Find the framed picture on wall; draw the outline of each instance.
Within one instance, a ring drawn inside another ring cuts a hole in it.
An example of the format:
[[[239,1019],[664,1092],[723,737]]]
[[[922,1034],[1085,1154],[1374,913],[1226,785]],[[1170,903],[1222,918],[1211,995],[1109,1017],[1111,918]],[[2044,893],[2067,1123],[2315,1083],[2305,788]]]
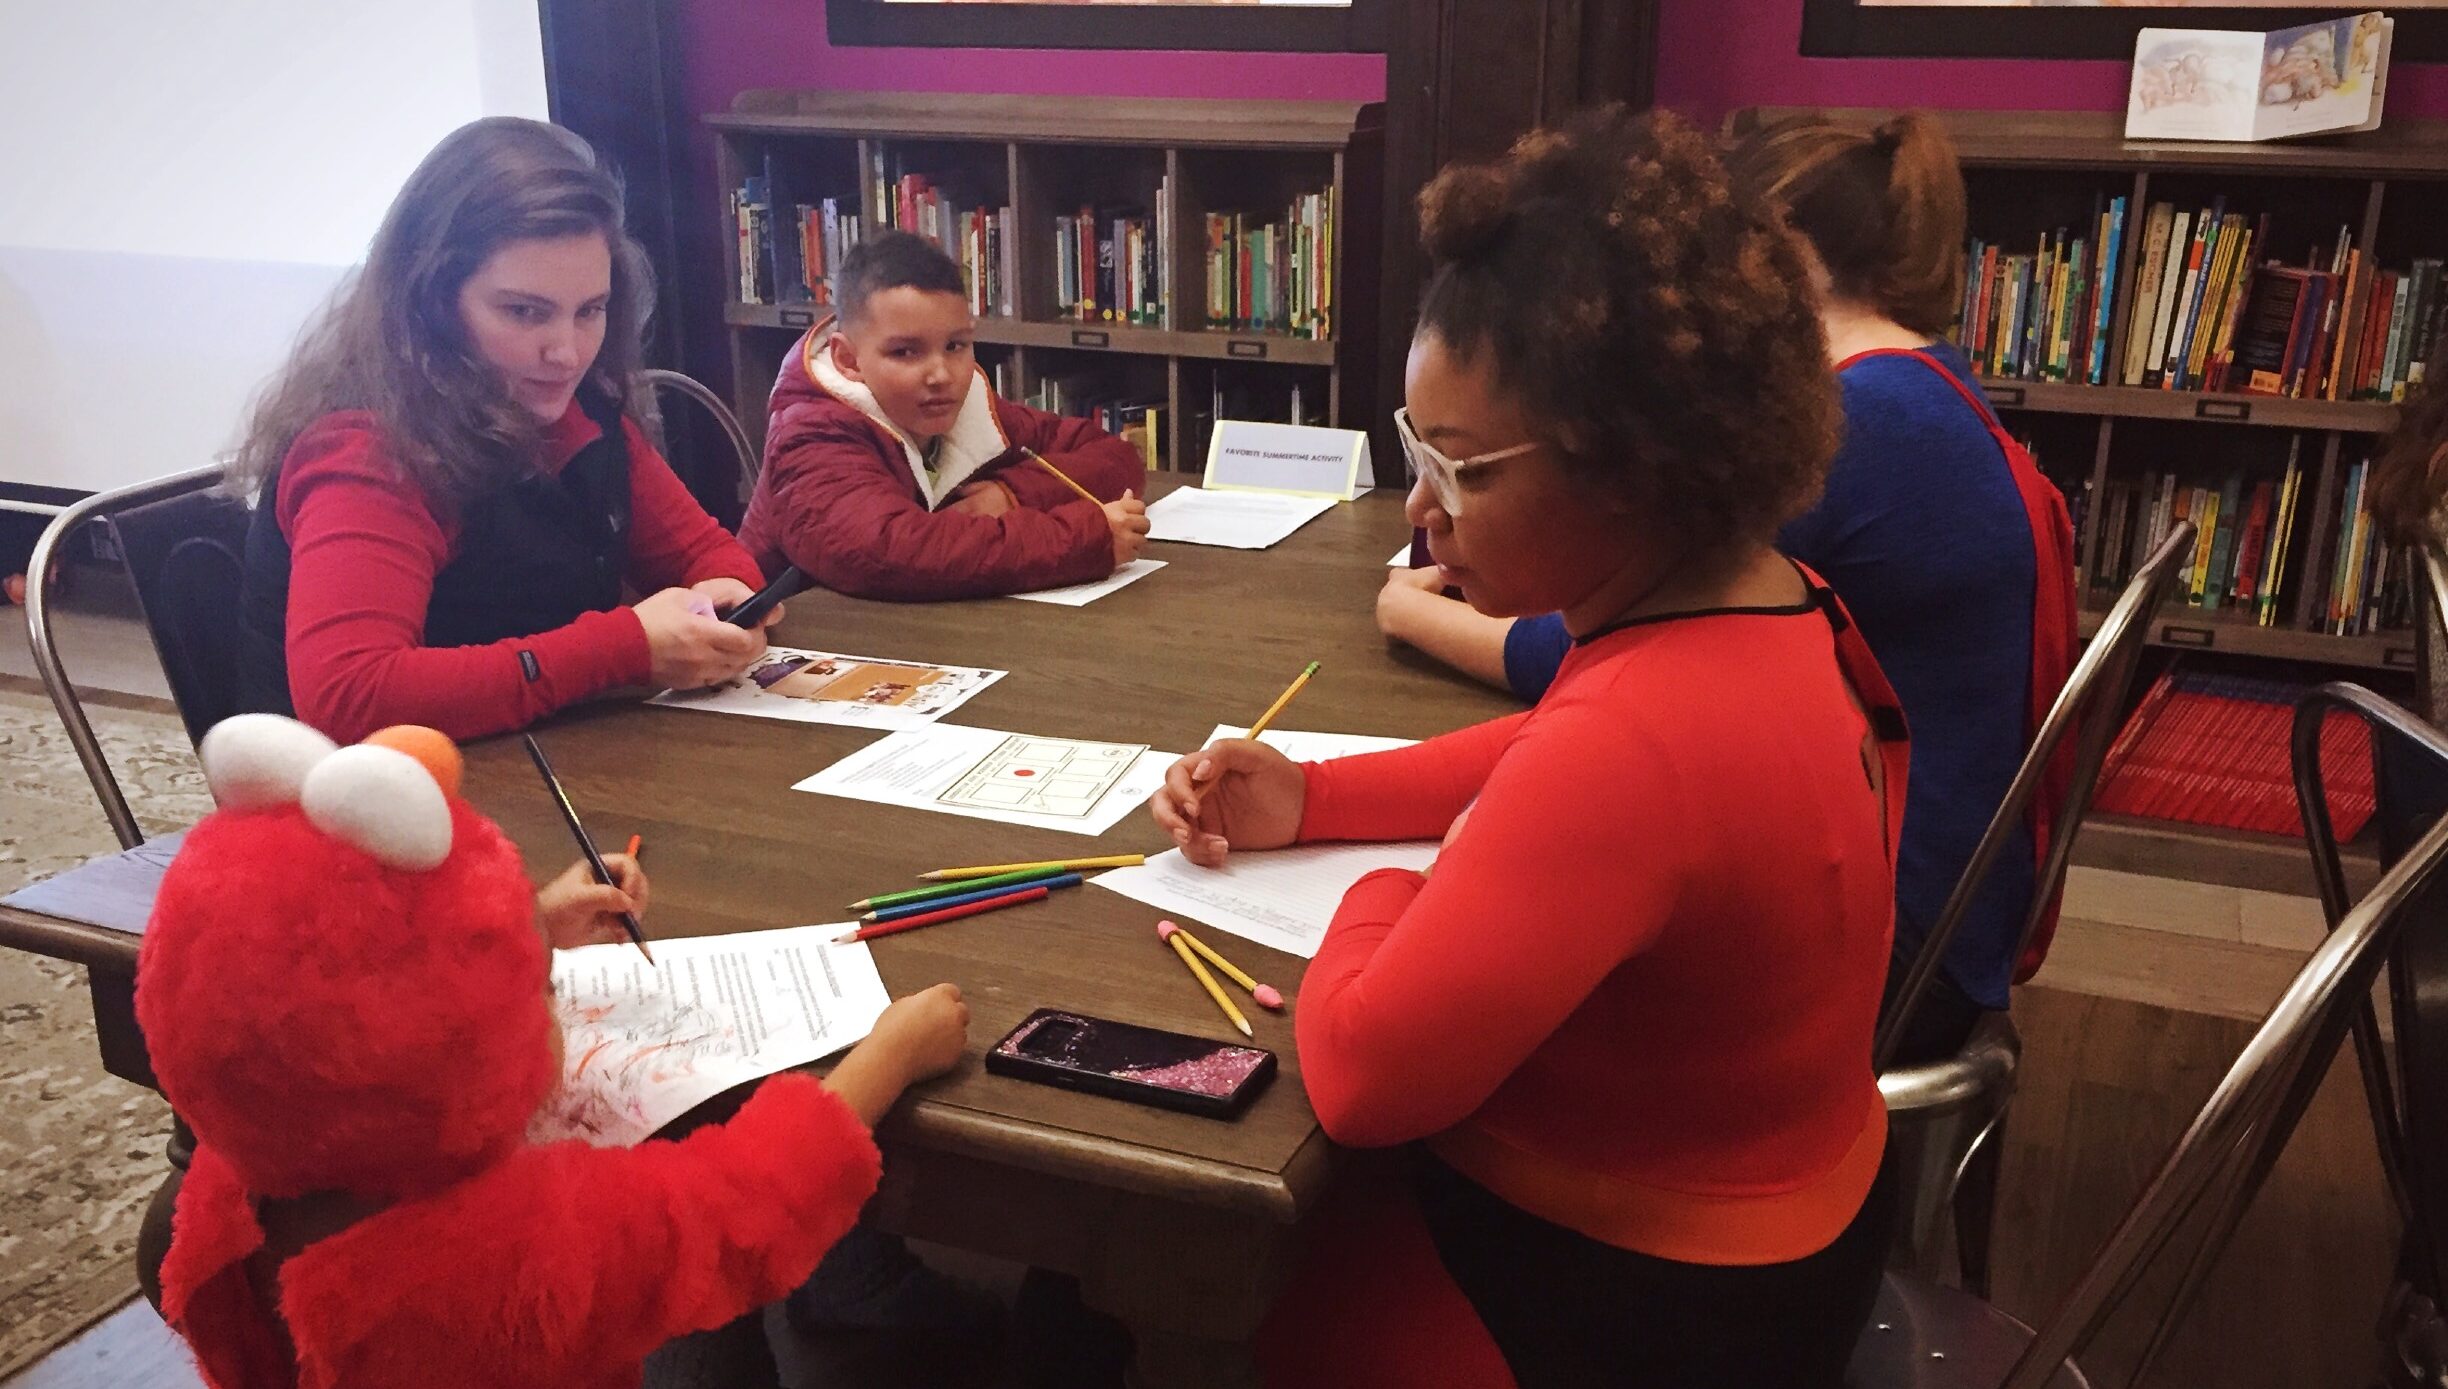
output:
[[[897,46],[1383,52],[1385,47],[1386,12],[1393,0],[827,0],[828,38],[836,45]]]
[[[2145,27],[2263,31],[2313,23],[2375,8],[2370,3],[2311,8],[2292,3],[2193,4],[2182,0],[1805,0],[1801,52],[1807,56],[1979,57],[2132,60],[2139,31]],[[2381,5],[2396,21],[2395,61],[2448,61],[2448,0],[2401,0]]]

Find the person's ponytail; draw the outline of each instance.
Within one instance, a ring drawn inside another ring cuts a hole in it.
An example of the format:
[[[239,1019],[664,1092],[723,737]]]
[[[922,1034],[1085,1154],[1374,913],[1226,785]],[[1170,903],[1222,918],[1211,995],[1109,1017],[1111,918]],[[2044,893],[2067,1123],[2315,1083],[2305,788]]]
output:
[[[1953,140],[1936,119],[1917,110],[1898,117],[1876,131],[1872,141],[1888,151],[1888,251],[1869,296],[1892,320],[1935,338],[1950,330],[1960,310],[1966,226],[1966,192]]]
[[[1784,206],[1793,226],[1803,234],[1828,274],[1834,294],[1861,301],[1906,327],[1934,338],[1950,330],[1959,311],[1966,198],[1953,142],[1939,121],[1925,113],[1908,111],[1870,133],[1815,115],[1794,116],[1751,133],[1738,144],[1727,163],[1738,187]]]

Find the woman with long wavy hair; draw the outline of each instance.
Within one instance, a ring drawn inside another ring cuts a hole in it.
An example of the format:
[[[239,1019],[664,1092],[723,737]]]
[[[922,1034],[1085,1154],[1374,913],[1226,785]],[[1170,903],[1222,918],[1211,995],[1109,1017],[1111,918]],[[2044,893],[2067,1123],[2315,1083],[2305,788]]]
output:
[[[543,122],[492,117],[448,135],[408,178],[357,269],[260,399],[231,470],[233,484],[253,499],[241,616],[249,706],[296,715],[344,742],[391,723],[421,723],[465,739],[519,728],[571,703],[626,684],[705,685],[735,676],[764,651],[764,636],[719,622],[715,606],[741,602],[763,581],[753,560],[692,498],[637,425],[628,403],[653,287],[643,253],[625,231],[621,186],[581,138]],[[623,586],[647,596],[625,606]]]

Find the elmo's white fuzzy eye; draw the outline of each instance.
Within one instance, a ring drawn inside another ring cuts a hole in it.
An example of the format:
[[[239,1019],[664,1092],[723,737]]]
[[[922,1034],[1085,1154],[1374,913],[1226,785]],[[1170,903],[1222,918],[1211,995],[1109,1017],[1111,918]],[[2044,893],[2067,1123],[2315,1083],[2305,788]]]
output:
[[[389,868],[420,872],[435,868],[449,856],[453,825],[445,796],[427,768],[413,757],[386,747],[362,744],[338,750],[321,760],[306,777],[300,800],[308,820],[321,830],[358,847]]]
[[[331,739],[305,724],[278,715],[254,713],[234,716],[211,727],[199,745],[199,753],[215,802],[223,809],[237,811],[259,810],[298,801],[310,770],[337,750]]]

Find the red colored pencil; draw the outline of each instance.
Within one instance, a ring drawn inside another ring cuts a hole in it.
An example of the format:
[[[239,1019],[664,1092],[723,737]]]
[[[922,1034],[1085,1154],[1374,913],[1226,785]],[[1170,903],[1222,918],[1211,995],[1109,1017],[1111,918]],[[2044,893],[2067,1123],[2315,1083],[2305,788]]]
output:
[[[867,940],[944,921],[958,919],[1046,898],[1049,894],[1047,887],[1035,886],[1006,895],[891,922],[872,924],[835,938],[836,944]]]

